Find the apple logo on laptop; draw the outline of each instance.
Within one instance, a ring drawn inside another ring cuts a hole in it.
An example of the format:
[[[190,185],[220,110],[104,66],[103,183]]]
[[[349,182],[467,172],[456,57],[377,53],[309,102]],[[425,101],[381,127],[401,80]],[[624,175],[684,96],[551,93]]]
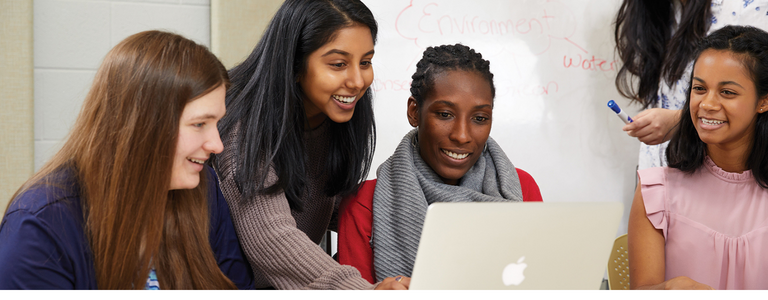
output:
[[[524,255],[518,259],[517,263],[511,263],[506,266],[503,271],[502,275],[502,279],[505,286],[515,285],[516,286],[522,283],[525,278],[523,273],[528,264],[522,262],[525,258]]]

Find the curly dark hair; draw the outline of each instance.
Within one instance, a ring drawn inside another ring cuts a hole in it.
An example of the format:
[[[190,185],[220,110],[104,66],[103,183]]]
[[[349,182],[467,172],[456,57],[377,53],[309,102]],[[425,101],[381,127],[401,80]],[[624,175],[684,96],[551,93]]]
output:
[[[457,70],[468,71],[474,71],[478,73],[489,82],[492,96],[495,98],[495,86],[493,80],[493,75],[490,71],[490,62],[482,58],[481,54],[472,49],[467,46],[459,44],[452,45],[443,45],[435,47],[429,47],[423,52],[423,56],[417,64],[417,69],[413,76],[410,90],[412,95],[416,100],[420,108],[425,100],[433,90],[434,82],[436,76],[444,72]]]

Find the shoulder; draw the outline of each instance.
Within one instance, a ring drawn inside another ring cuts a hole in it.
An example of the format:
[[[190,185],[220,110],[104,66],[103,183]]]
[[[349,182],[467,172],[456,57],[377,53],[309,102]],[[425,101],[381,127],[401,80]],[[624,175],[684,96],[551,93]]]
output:
[[[38,182],[31,183],[28,188],[14,199],[6,212],[6,216],[17,213],[28,214],[34,216],[44,216],[53,213],[58,215],[63,214],[81,214],[79,186],[71,172],[59,172],[50,175]]]
[[[343,199],[340,207],[340,211],[344,212],[348,209],[364,209],[370,211],[372,211],[373,196],[377,180],[378,179],[371,179],[363,182],[358,190],[355,194],[348,196]]]
[[[647,215],[652,215],[665,210],[666,209],[667,193],[667,174],[682,174],[682,172],[676,169],[668,167],[655,167],[639,170],[637,171],[639,180],[640,189],[640,193]],[[649,218],[652,222],[656,221],[655,224],[661,222],[658,220]]]
[[[521,183],[522,186],[523,182],[527,183],[531,183],[536,184],[536,183],[533,177],[527,172],[519,168],[516,168],[516,169],[518,176],[519,179]]]
[[[521,169],[517,168],[516,169],[519,179],[524,202],[538,202],[543,201],[538,185],[532,176],[527,172]]]
[[[92,288],[96,283],[88,278],[92,266],[89,262],[90,251],[84,229],[84,220],[77,185],[66,185],[59,181],[57,186],[50,182],[33,186],[15,198],[0,224],[0,263],[5,269],[12,270],[5,274],[0,274],[0,288],[52,288],[56,289],[81,288]]]
[[[684,174],[679,170],[674,168],[666,167],[655,167],[651,168],[641,169],[637,171],[637,174],[641,184],[644,186],[655,185],[664,185],[667,181],[667,177],[670,175],[674,176]]]
[[[10,231],[18,234],[25,235],[24,231],[31,229],[47,232],[48,235],[68,234],[71,230],[81,229],[84,220],[79,196],[75,194],[64,193],[61,189],[49,187],[41,187],[32,189],[26,191],[14,199],[12,203],[7,210],[0,226],[0,231],[4,231],[3,235],[8,235]]]

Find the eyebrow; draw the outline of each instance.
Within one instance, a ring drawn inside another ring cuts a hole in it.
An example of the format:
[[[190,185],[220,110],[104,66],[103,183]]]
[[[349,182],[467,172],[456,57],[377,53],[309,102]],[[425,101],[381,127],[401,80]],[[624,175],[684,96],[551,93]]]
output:
[[[345,56],[350,56],[352,55],[348,52],[342,50],[336,49],[332,49],[330,50],[321,56],[322,57],[328,56],[334,54],[339,54]],[[370,51],[364,54],[363,57],[367,56],[372,55],[374,54],[374,50],[370,50]]]
[[[200,115],[197,115],[189,118],[188,120],[200,120],[215,119],[218,117],[213,114],[204,114]]]
[[[451,102],[444,100],[438,100],[433,102],[433,106],[435,104],[441,104],[446,105],[451,107],[455,107],[456,105],[452,102]]]
[[[744,89],[745,89],[743,86],[734,81],[723,81],[719,83],[719,85],[723,85],[732,84],[740,87]],[[693,77],[693,79],[694,79],[701,82],[705,83],[707,82],[702,79],[697,77]]]
[[[441,104],[446,105],[451,107],[455,107],[457,105],[452,102],[450,102],[446,100],[438,100],[432,103],[435,104]],[[483,105],[478,105],[474,107],[474,109],[493,108],[493,106],[489,104],[481,104]]]

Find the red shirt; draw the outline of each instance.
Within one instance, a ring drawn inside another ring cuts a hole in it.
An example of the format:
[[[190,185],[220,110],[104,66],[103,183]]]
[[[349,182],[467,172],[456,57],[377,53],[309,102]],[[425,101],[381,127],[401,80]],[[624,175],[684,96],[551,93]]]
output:
[[[345,265],[350,265],[357,268],[365,279],[371,283],[375,283],[375,273],[373,263],[373,253],[370,243],[372,228],[372,205],[376,179],[364,181],[357,194],[343,199],[339,209],[338,230],[338,250],[337,255],[339,263]],[[539,202],[543,201],[537,184],[531,175],[521,169],[517,170],[524,202]]]

